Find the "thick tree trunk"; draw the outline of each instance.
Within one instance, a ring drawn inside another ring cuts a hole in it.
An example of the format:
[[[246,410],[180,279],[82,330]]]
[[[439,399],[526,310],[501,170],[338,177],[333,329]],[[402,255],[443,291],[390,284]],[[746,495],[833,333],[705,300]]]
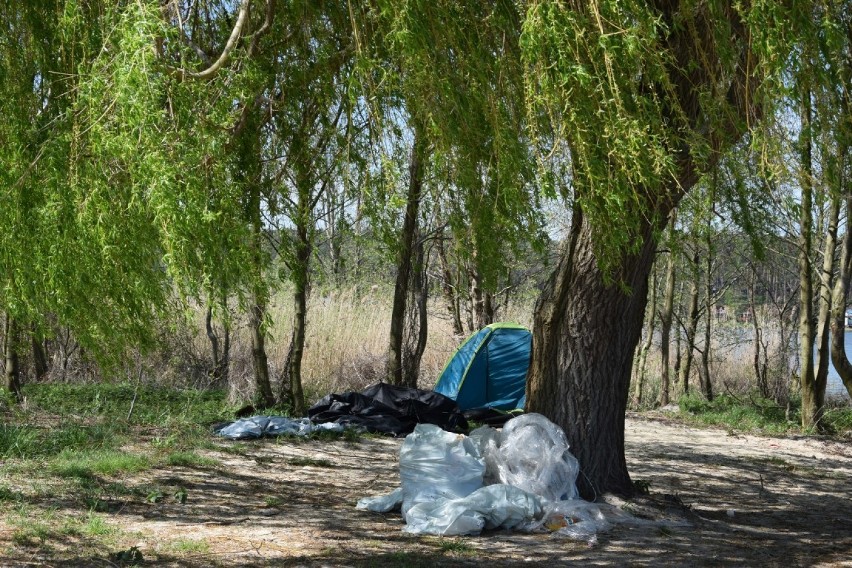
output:
[[[669,404],[670,400],[670,338],[673,316],[675,283],[676,254],[673,247],[673,243],[676,220],[675,212],[673,212],[669,232],[669,257],[667,266],[663,305],[660,318],[661,332],[661,380],[659,402],[659,406],[665,406]]]
[[[18,352],[20,336],[19,327],[16,321],[11,315],[7,315],[5,324],[4,343],[4,361],[5,365],[4,382],[5,389],[11,393],[17,401],[22,401],[19,358]]]
[[[615,280],[621,279],[629,292],[617,284],[606,285],[594,254],[591,230],[583,214],[578,211],[573,215],[571,232],[554,273],[542,292],[535,310],[533,350],[527,385],[527,411],[542,413],[564,429],[570,443],[572,453],[578,458],[582,472],[577,482],[583,497],[593,498],[605,491],[631,496],[633,487],[627,470],[624,449],[624,419],[628,400],[633,353],[641,335],[648,290],[648,279],[654,259],[655,243],[650,225],[641,233],[642,246],[637,255],[624,258]]]
[[[424,173],[423,162],[424,143],[420,131],[416,131],[411,157],[409,172],[409,183],[406,201],[406,208],[397,256],[397,271],[390,325],[389,347],[386,362],[386,375],[393,384],[404,384],[402,357],[406,308],[412,261],[411,257],[415,240]]]

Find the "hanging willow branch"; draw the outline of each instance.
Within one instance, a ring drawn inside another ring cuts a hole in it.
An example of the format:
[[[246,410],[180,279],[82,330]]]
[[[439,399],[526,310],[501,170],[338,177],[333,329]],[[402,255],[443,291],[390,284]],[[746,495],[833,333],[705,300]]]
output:
[[[209,67],[199,72],[191,71],[181,67],[169,67],[170,72],[182,80],[190,79],[202,81],[212,79],[226,63],[231,53],[239,40],[248,17],[249,6],[250,0],[242,0],[238,15],[237,20],[224,48],[217,60],[212,63]],[[162,57],[162,46],[158,41],[157,50],[157,55]]]

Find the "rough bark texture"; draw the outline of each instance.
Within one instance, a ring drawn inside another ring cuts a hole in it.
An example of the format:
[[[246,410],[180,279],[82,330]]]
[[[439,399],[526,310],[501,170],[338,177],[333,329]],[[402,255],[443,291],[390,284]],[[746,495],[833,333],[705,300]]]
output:
[[[409,172],[409,183],[406,201],[406,208],[397,256],[397,270],[390,326],[390,338],[386,366],[386,374],[391,382],[398,385],[404,383],[402,359],[406,306],[412,261],[411,257],[414,245],[423,181],[423,169],[422,158],[423,147],[422,136],[416,132],[412,151]]]
[[[527,385],[527,411],[542,413],[564,428],[574,454],[579,460],[582,470],[578,483],[582,495],[589,498],[608,490],[629,496],[634,491],[627,469],[624,451],[624,420],[628,399],[633,352],[641,334],[648,289],[648,278],[653,262],[655,246],[650,225],[645,232],[641,251],[636,255],[623,258],[621,277],[631,293],[618,286],[605,283],[593,251],[591,229],[581,213],[575,212],[572,229],[555,271],[543,291],[536,305],[532,356]]]

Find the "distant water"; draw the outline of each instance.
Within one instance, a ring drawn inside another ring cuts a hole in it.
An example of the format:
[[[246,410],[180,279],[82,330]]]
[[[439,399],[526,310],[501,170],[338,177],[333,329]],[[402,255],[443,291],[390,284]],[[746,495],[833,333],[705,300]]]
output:
[[[829,369],[828,379],[826,391],[826,396],[833,398],[844,398],[848,399],[849,395],[844,386],[836,370],[832,364]],[[852,330],[850,330],[845,332],[845,336],[844,340],[846,355],[852,359]]]

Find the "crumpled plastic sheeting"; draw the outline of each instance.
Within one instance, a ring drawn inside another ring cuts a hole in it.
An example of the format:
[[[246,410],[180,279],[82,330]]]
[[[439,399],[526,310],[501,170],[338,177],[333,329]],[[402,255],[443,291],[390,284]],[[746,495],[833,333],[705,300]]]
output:
[[[418,534],[450,535],[479,534],[483,529],[512,529],[529,523],[531,519],[540,518],[543,512],[541,501],[538,497],[519,488],[502,484],[483,486],[466,497],[454,499],[441,499],[433,501],[420,502],[409,509],[405,515],[406,525],[404,532]]]
[[[540,414],[531,413],[519,416],[507,422],[501,432],[487,426],[474,430],[470,436],[475,442],[486,464],[485,483],[502,483],[518,487],[552,502],[579,498],[575,482],[579,473],[579,463],[569,450],[567,439],[562,429]]]
[[[483,477],[485,470],[485,464],[472,440],[465,435],[446,432],[437,426],[429,424],[418,424],[412,434],[405,438],[400,450],[399,467],[403,496],[402,509],[403,515],[407,517],[408,510],[419,503],[439,500],[464,498],[483,486]]]
[[[598,531],[607,529],[608,525],[599,506],[577,499],[576,480],[579,470],[577,460],[569,453],[567,441],[562,430],[539,414],[528,414],[508,421],[502,432],[489,427],[478,428],[469,437],[444,431],[433,425],[420,424],[404,441],[400,451],[400,469],[401,487],[388,495],[361,499],[356,507],[378,512],[387,512],[400,507],[406,523],[405,532],[420,534],[450,535],[477,534],[484,529],[549,530],[559,535],[591,540]]]
[[[214,429],[214,433],[230,439],[246,439],[284,435],[305,436],[315,431],[321,430],[344,431],[344,426],[332,423],[314,424],[307,418],[293,419],[277,416],[263,416],[259,415],[238,420]]]

